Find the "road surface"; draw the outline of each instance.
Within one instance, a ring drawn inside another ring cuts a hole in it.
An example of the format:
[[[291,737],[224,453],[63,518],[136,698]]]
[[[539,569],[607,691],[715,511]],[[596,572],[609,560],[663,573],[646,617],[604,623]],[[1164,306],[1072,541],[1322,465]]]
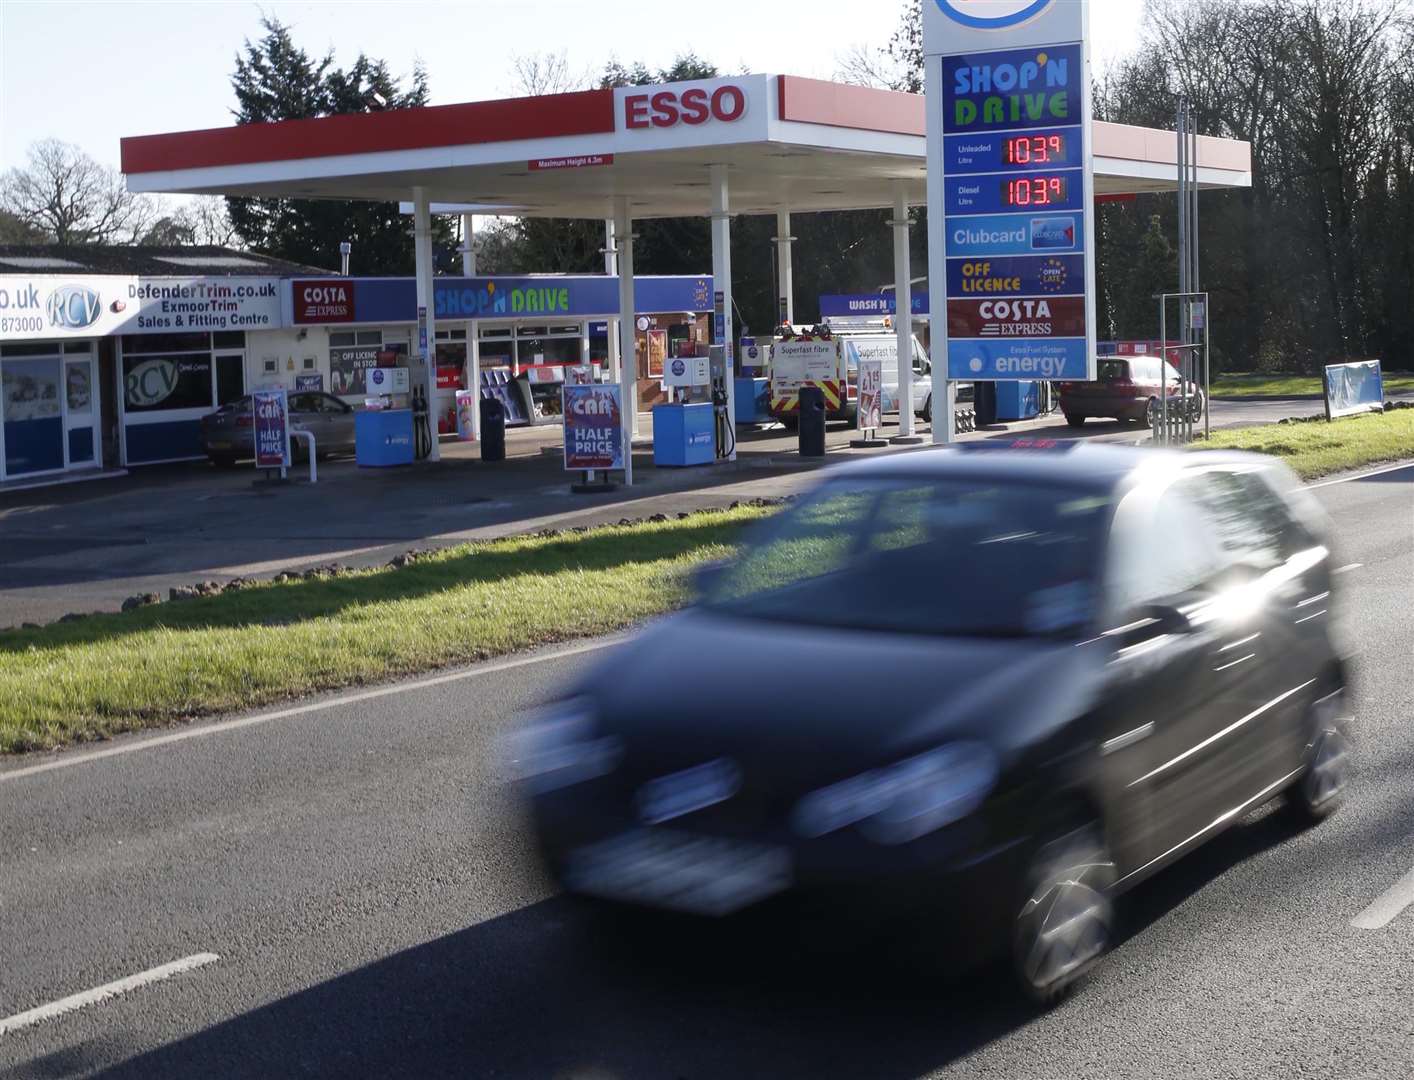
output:
[[[539,1077],[613,1078],[818,1077],[1384,1077],[1405,1080],[1414,1072],[1414,908],[1414,674],[1414,467],[1316,489],[1336,519],[1343,627],[1358,651],[1358,780],[1347,808],[1315,830],[1294,834],[1279,815],[1258,815],[1130,895],[1123,942],[1078,995],[1048,1015],[1028,1014],[987,983],[947,984],[935,959],[812,959],[793,947],[694,947],[673,938],[656,951],[556,895],[537,870],[494,749],[513,712],[543,697],[595,653],[525,658],[267,714],[0,764],[0,1074],[9,1077]],[[67,1013],[6,1031],[14,1017],[135,975],[144,977]]]

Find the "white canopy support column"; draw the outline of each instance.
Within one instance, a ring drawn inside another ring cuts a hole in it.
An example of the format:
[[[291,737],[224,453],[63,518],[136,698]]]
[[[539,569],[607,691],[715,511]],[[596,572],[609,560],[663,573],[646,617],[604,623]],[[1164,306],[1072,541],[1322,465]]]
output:
[[[896,188],[893,221],[896,312],[895,317],[897,349],[898,393],[900,414],[898,434],[891,442],[914,445],[922,441],[915,433],[913,380],[911,270],[909,203],[905,186],[900,184]]]
[[[435,416],[433,412],[436,395],[436,338],[434,288],[434,270],[430,202],[425,188],[415,186],[413,193],[415,224],[415,255],[416,299],[419,317],[414,333],[417,337],[413,344],[413,353],[424,366],[424,389],[428,412],[427,419],[430,437],[429,461],[440,461],[440,449]],[[425,350],[421,338],[424,325],[426,337]],[[421,317],[425,311],[425,324]]]
[[[778,309],[777,320],[778,324],[794,324],[793,275],[793,244],[795,237],[791,235],[791,215],[789,211],[777,211],[777,234],[775,241],[777,248],[778,288]]]
[[[607,359],[610,380],[617,383],[621,381],[620,361],[617,320],[607,319]],[[605,220],[605,245],[603,251],[605,263],[605,275],[612,277],[617,275],[618,267],[615,220],[611,217]]]
[[[481,373],[479,346],[479,322],[473,319],[468,322],[467,335],[467,387],[476,396],[472,414],[473,439],[479,443],[481,439],[480,393]],[[475,214],[462,214],[463,245],[461,254],[463,275],[469,278],[477,275],[477,261],[475,247]]]
[[[722,296],[722,326],[714,329],[724,343],[726,359],[725,384],[727,416],[726,422],[733,434],[735,419],[735,359],[731,248],[730,203],[727,165],[714,164],[709,167],[712,202],[711,229],[714,291]],[[737,457],[734,436],[728,460],[736,461]]]
[[[633,234],[628,197],[618,196],[615,200],[615,243],[618,253],[619,287],[619,320],[620,378],[625,474],[625,486],[632,486],[633,479],[632,460],[632,442],[636,430],[637,402],[637,366],[635,360],[635,314]]]

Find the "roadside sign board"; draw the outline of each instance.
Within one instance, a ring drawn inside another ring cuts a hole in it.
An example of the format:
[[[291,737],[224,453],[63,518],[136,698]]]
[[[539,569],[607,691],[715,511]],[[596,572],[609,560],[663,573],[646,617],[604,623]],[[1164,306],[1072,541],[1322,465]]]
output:
[[[285,389],[257,390],[252,395],[253,425],[256,465],[259,469],[284,468],[289,467],[288,404]]]
[[[924,45],[928,95],[929,184],[930,252],[930,310],[948,313],[944,341],[948,378],[966,381],[1095,379],[1094,194],[1088,0],[924,0]]]
[[[865,360],[861,359],[858,364],[858,402],[857,427],[861,430],[876,430],[881,426],[882,406],[882,362],[878,360]]]
[[[804,385],[815,385],[839,379],[839,347],[836,341],[827,339],[783,340],[774,346],[772,373],[774,388],[779,391],[793,391]]]
[[[566,471],[616,470],[625,468],[621,398],[621,386],[614,384],[568,385],[563,387],[564,443],[565,467]]]

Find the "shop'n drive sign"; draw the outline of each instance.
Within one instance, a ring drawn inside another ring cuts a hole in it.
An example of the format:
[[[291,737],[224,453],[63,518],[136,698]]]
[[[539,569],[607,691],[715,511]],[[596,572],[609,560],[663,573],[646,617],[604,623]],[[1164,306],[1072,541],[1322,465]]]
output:
[[[747,111],[747,95],[743,87],[733,84],[714,86],[696,86],[681,90],[671,88],[642,93],[629,93],[622,98],[624,127],[630,130],[673,128],[680,125],[699,126],[712,122],[731,123],[740,119]]]
[[[947,311],[947,377],[967,381],[1095,379],[1094,192],[1088,0],[924,0],[924,42],[928,89],[930,260],[931,311]]]
[[[354,321],[356,285],[353,280],[297,280],[292,282],[293,320],[294,324],[345,323]]]

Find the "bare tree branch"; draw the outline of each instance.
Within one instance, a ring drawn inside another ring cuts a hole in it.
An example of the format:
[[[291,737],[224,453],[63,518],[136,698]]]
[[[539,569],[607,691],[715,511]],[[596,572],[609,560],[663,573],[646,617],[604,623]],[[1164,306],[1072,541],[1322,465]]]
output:
[[[91,244],[134,241],[144,234],[158,211],[151,199],[128,192],[120,173],[97,162],[77,146],[48,138],[30,146],[27,167],[12,169],[0,180],[0,207],[60,244]]]

